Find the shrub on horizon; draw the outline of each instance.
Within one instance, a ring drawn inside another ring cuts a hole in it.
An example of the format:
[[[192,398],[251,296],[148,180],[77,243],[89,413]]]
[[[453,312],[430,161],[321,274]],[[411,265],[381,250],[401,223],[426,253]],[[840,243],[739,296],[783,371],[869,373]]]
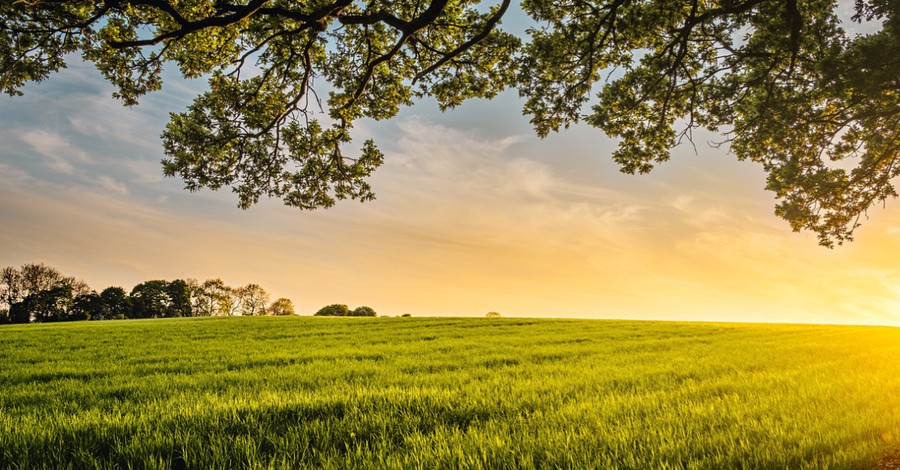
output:
[[[366,306],[361,306],[356,308],[350,312],[350,316],[359,317],[375,317],[378,315],[373,308]]]
[[[499,313],[494,311],[490,311],[492,312],[488,312],[485,316],[487,318],[500,318],[503,316]]]
[[[295,313],[294,307],[292,301],[286,298],[279,298],[272,303],[269,307],[267,311],[268,315],[294,315]]]
[[[350,311],[347,305],[341,304],[334,304],[323,307],[313,315],[315,316],[350,316]]]

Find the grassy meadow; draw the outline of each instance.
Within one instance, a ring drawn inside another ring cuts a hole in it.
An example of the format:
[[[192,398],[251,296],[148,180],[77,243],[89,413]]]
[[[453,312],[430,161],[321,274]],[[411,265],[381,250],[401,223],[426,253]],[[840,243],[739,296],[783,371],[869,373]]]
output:
[[[93,322],[0,326],[0,468],[637,468],[872,468],[883,456],[900,451],[900,329],[871,327],[510,319],[254,317]]]

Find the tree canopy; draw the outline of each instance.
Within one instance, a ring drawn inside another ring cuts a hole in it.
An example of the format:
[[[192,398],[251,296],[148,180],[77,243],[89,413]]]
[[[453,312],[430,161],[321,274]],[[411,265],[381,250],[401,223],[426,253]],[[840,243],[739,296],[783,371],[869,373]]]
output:
[[[366,180],[385,158],[372,141],[363,142],[358,151],[348,151],[353,123],[363,118],[388,119],[418,97],[432,96],[444,110],[473,97],[490,98],[510,86],[518,90],[538,136],[583,121],[620,140],[613,157],[625,173],[644,173],[669,158],[671,148],[687,139],[697,127],[718,131],[736,158],[760,163],[768,175],[767,186],[778,197],[776,212],[796,230],[813,230],[826,247],[849,239],[869,207],[897,194],[892,180],[900,170],[900,4],[895,0],[855,0],[852,20],[871,23],[876,31],[866,35],[849,35],[843,27],[835,0],[522,0],[520,6],[534,23],[523,38],[501,31],[499,23],[511,6],[511,1],[449,0],[383,2],[374,0],[17,0],[0,3],[0,89],[16,95],[26,82],[45,80],[76,52],[93,63],[117,89],[115,96],[128,105],[161,86],[163,65],[175,65],[186,78],[206,77],[209,86],[186,111],[173,113],[163,133],[164,174],[183,178],[188,189],[231,187],[244,209],[266,196],[303,209],[330,207],[338,199],[370,200],[374,193]]]
[[[323,307],[314,314],[314,316],[350,316],[350,310],[347,305],[343,304],[332,304],[327,306]]]
[[[286,298],[278,298],[271,304],[267,311],[268,314],[273,315],[294,315],[295,313],[294,307],[292,301]]]

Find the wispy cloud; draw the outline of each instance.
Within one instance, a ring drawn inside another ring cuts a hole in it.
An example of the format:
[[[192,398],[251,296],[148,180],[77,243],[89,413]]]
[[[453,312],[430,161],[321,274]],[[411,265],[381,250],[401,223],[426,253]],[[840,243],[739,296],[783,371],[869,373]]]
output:
[[[30,146],[34,151],[45,158],[46,166],[57,172],[71,174],[75,171],[72,161],[83,162],[91,162],[90,157],[61,134],[45,130],[25,130],[19,134],[19,139]]]
[[[79,95],[66,104],[71,110],[67,117],[72,129],[88,138],[104,141],[109,146],[128,145],[128,151],[132,153],[139,149],[143,153],[151,152],[158,153],[160,149],[160,141],[158,135],[162,128],[162,123],[156,118],[156,113],[149,113],[140,106],[132,108],[126,108],[117,103],[104,93]]]
[[[0,184],[5,184],[20,185],[28,183],[32,179],[26,171],[14,166],[0,162]]]
[[[117,181],[110,176],[102,175],[97,180],[99,187],[108,192],[117,195],[127,195],[129,192],[126,186],[122,183]]]

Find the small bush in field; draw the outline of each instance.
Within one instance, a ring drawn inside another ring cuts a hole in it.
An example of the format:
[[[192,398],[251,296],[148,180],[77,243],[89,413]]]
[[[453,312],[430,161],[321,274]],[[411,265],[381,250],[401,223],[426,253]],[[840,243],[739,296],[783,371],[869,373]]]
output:
[[[270,315],[294,315],[295,313],[293,304],[291,300],[286,298],[279,298],[271,304],[267,312]]]
[[[373,308],[366,306],[360,306],[351,311],[349,315],[356,317],[375,317],[378,315]]]
[[[324,307],[314,314],[317,316],[349,316],[350,311],[347,305],[341,304],[333,304]]]

